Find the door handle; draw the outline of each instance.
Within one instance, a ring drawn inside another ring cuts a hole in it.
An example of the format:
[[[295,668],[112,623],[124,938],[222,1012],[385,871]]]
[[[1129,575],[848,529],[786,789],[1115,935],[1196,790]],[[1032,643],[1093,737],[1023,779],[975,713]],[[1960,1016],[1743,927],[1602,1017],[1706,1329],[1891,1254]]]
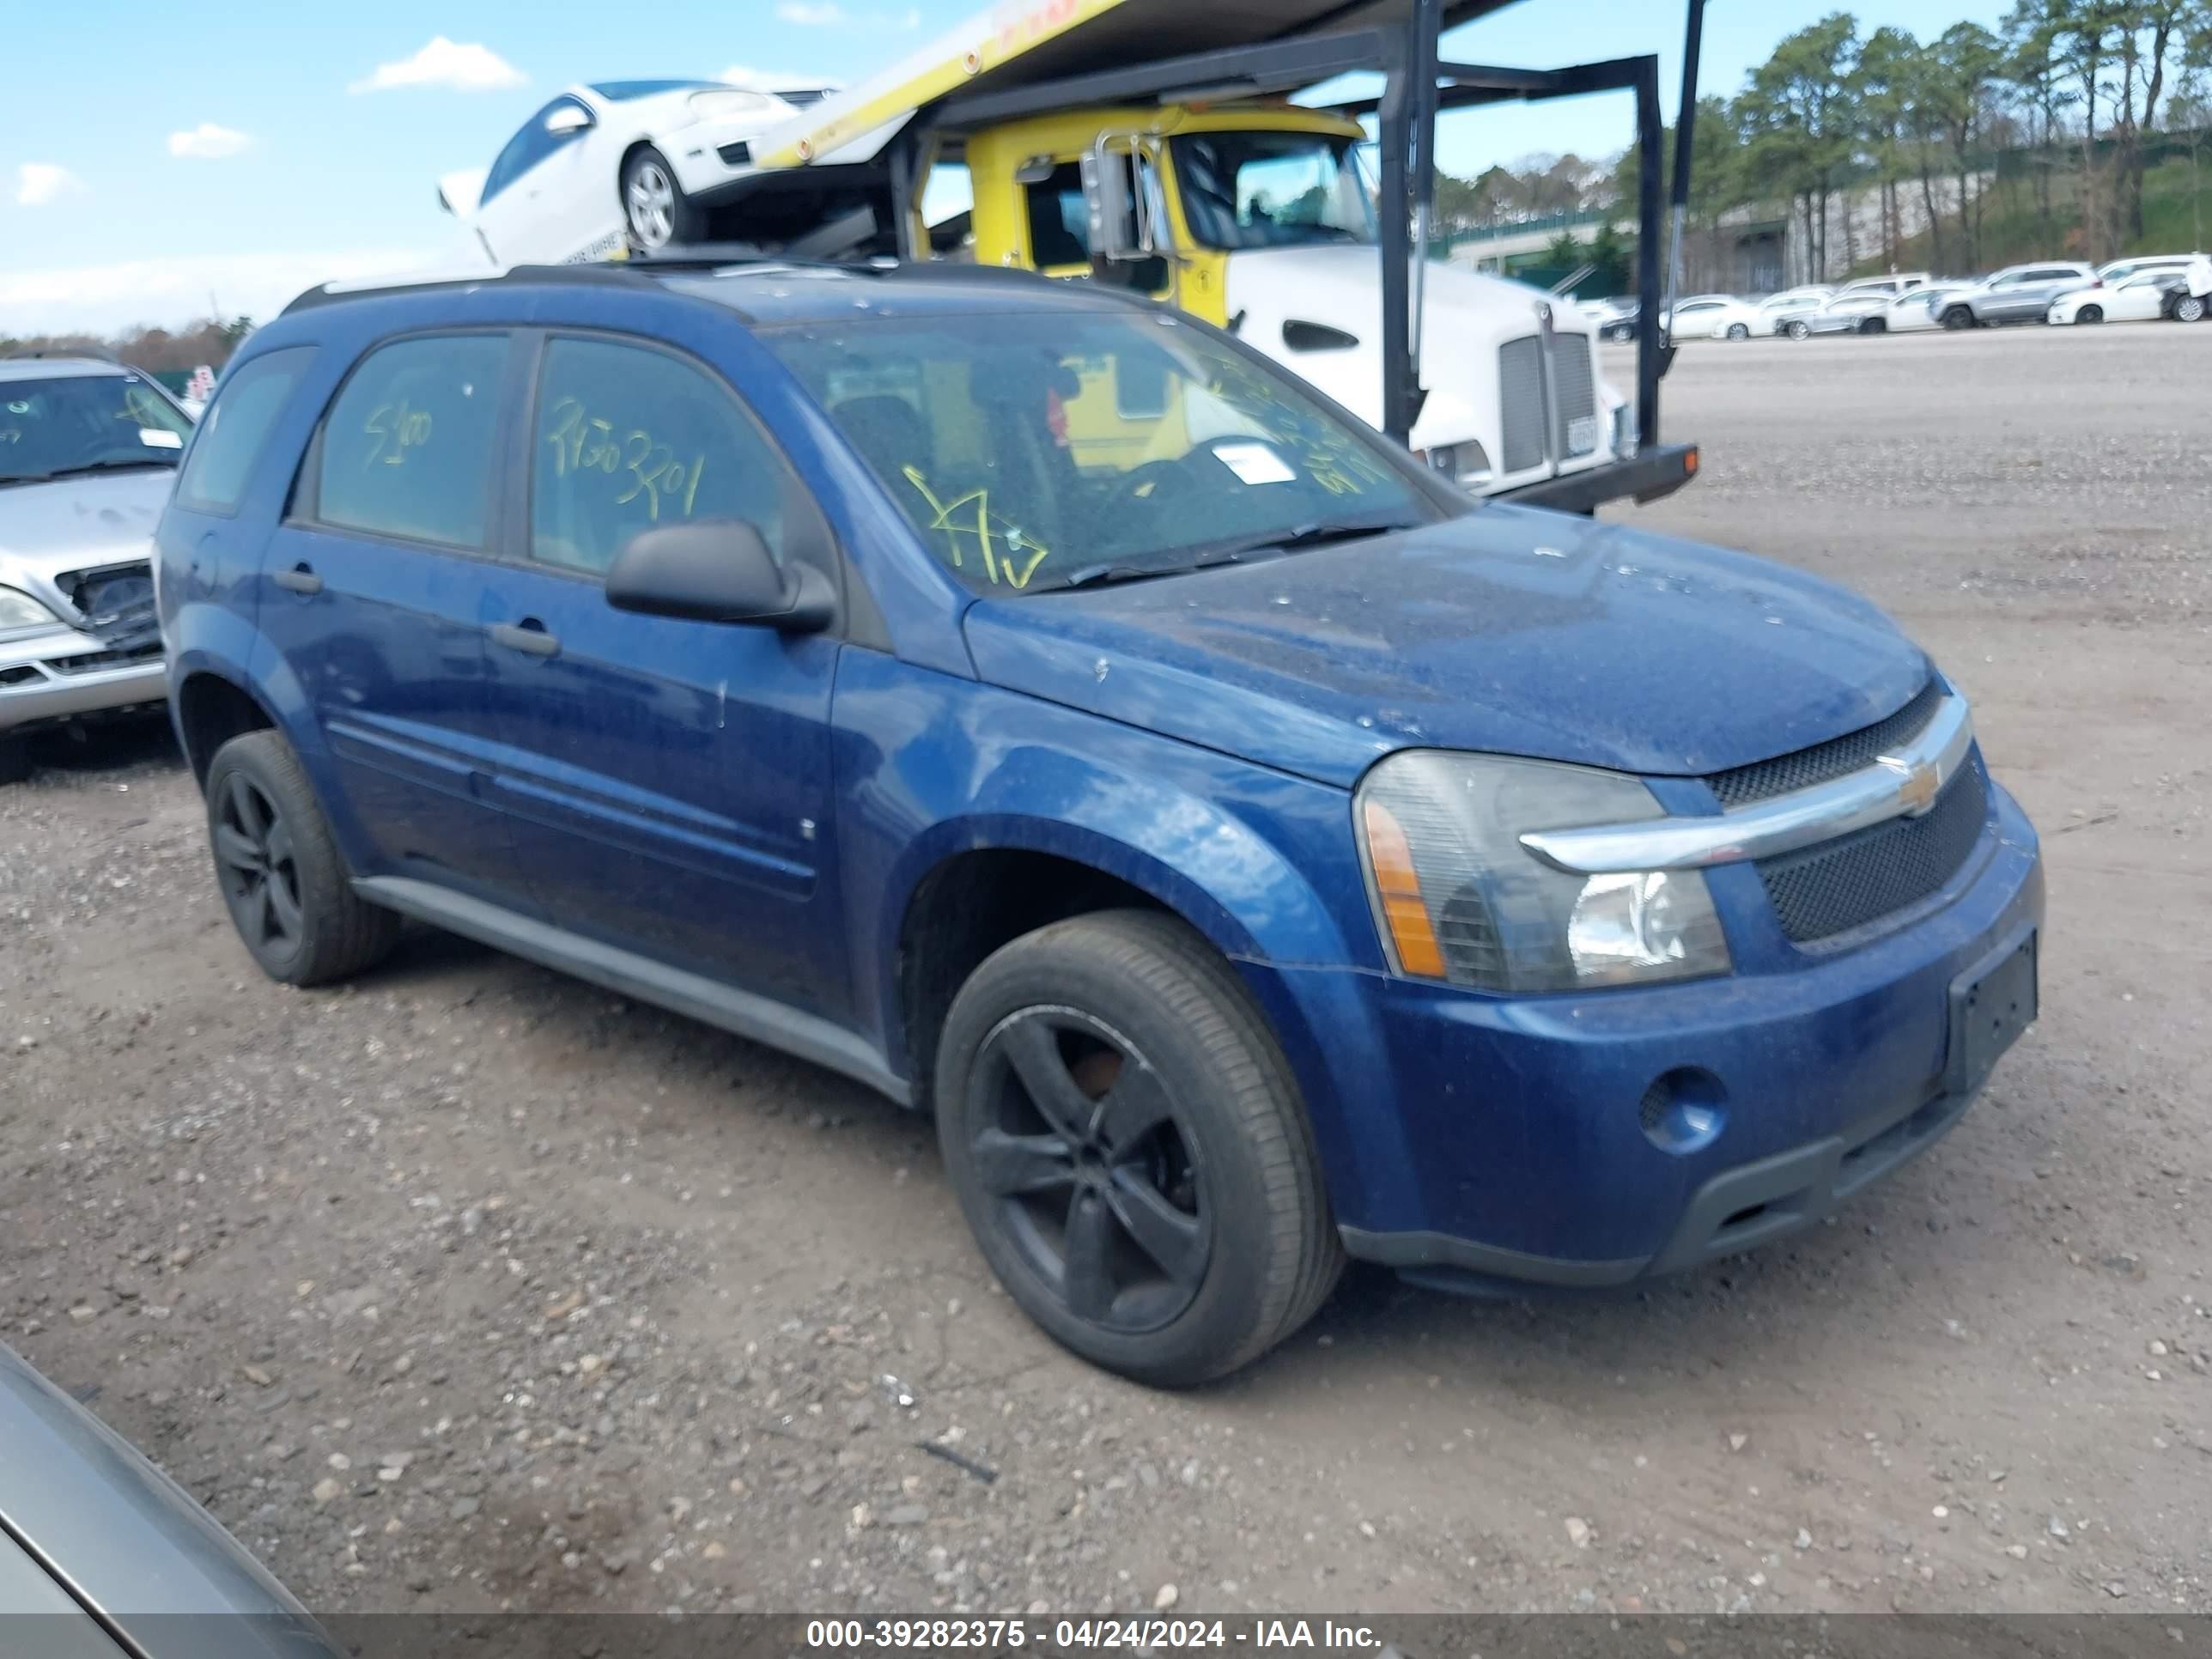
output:
[[[487,630],[493,642],[525,653],[542,657],[552,657],[559,652],[560,645],[557,637],[547,632],[541,623],[532,617],[519,624],[493,624]]]
[[[322,579],[314,574],[307,564],[301,562],[290,568],[276,572],[273,579],[276,585],[287,590],[303,596],[311,596],[320,592],[324,586]]]

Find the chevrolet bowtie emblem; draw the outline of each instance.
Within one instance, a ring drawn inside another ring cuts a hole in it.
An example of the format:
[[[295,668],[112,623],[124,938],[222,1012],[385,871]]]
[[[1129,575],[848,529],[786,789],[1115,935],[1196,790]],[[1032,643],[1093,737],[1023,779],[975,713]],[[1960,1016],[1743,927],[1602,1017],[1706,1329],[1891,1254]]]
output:
[[[1937,767],[1930,762],[1915,764],[1896,757],[1885,756],[1879,757],[1879,763],[1900,775],[1898,793],[1906,816],[1919,817],[1929,810],[1939,790],[1941,781]]]

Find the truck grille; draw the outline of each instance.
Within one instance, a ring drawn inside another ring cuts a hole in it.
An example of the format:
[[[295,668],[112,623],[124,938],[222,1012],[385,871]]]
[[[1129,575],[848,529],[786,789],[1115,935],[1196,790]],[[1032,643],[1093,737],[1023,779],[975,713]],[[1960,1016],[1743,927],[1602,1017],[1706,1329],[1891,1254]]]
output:
[[[1571,334],[1529,335],[1506,342],[1498,348],[1503,446],[1500,467],[1510,473],[1589,456],[1599,448],[1601,438],[1592,360],[1587,336]]]
[[[1978,755],[1941,793],[1929,811],[1919,817],[1898,817],[1798,852],[1757,861],[1755,866],[1787,937],[1798,945],[1824,940],[1872,923],[1928,897],[1943,887],[1966,861],[1978,838],[1987,814],[1987,779]]]
[[[1594,453],[1598,446],[1598,422],[1589,339],[1581,334],[1553,336],[1553,388],[1557,402],[1555,428],[1556,455],[1564,459],[1578,459]]]
[[[1504,343],[1499,349],[1499,375],[1502,405],[1503,454],[1499,464],[1505,472],[1517,472],[1541,465],[1547,458],[1546,434],[1547,422],[1541,337],[1533,335]]]

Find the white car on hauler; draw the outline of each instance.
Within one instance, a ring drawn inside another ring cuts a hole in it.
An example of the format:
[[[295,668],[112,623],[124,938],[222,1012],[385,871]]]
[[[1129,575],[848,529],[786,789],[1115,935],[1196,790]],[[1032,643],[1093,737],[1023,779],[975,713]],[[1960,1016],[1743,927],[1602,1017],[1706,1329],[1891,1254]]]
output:
[[[618,257],[630,246],[648,250],[704,239],[706,214],[724,188],[752,174],[748,140],[821,98],[818,88],[764,92],[703,80],[660,79],[602,82],[570,87],[530,116],[484,172],[449,174],[439,185],[440,204],[463,222],[491,264],[573,262]]]

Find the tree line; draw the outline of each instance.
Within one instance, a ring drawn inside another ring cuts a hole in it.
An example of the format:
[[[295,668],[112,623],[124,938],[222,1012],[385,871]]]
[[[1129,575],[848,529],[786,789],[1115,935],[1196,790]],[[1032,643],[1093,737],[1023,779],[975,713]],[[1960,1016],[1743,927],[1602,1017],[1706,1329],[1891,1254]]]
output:
[[[40,355],[53,356],[76,355],[111,357],[151,374],[189,372],[204,364],[219,371],[255,325],[251,318],[240,316],[227,319],[207,319],[174,329],[141,325],[111,335],[82,332],[17,337],[0,333],[0,357]]]
[[[2000,187],[2019,197],[1996,204],[2040,239],[2040,252],[2108,258],[2145,234],[2145,177],[2160,155],[2187,154],[2196,240],[2203,241],[2197,170],[2212,120],[2212,0],[2017,0],[1996,31],[1962,21],[1925,40],[1893,26],[1863,32],[1855,15],[1841,10],[1785,36],[1733,97],[1702,96],[1695,121],[1691,222],[1711,233],[1729,213],[1766,207],[1785,211],[1814,270],[1824,272],[1912,257],[1945,271],[1972,271],[1987,260],[1991,203]],[[1437,216],[1446,228],[1469,228],[1570,210],[1632,205],[1641,155],[1632,145],[1607,167],[1541,155],[1468,179],[1437,180]],[[1854,193],[1874,198],[1873,223],[1842,205]]]

